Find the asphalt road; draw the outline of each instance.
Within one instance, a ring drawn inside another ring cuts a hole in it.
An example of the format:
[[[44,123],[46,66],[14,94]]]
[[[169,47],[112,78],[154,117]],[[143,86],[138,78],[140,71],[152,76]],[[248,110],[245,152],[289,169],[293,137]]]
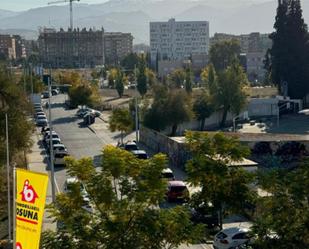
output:
[[[76,117],[75,115],[77,110],[67,110],[64,103],[66,96],[63,95],[52,96],[52,117],[53,129],[57,132],[61,139],[63,144],[67,147],[69,154],[78,159],[85,157],[89,157],[93,158],[96,165],[99,165],[101,151],[105,144],[117,144],[120,134],[117,132],[112,133],[108,130],[108,126],[105,122],[98,118],[96,118],[96,123],[89,127],[82,125],[82,119]],[[68,176],[65,167],[55,167],[55,178],[57,190],[61,192],[63,189],[65,180]],[[178,249],[212,249],[212,245],[202,244],[197,245],[182,246]],[[131,139],[135,136],[133,134],[127,139]],[[48,116],[48,110],[47,112],[47,118]],[[104,112],[103,117],[104,119]]]
[[[61,139],[63,144],[67,147],[69,154],[78,159],[85,157],[92,157],[97,166],[100,162],[100,155],[103,147],[108,144],[117,143],[119,136],[118,132],[112,133],[108,130],[108,126],[102,120],[97,118],[96,121],[103,131],[98,135],[90,128],[82,124],[82,119],[75,116],[77,110],[67,110],[64,103],[66,96],[63,95],[52,96],[52,117],[53,129],[57,132]],[[55,177],[57,188],[62,192],[64,183],[67,177],[66,169],[63,167],[55,167]],[[47,112],[47,118],[48,116],[48,110]]]

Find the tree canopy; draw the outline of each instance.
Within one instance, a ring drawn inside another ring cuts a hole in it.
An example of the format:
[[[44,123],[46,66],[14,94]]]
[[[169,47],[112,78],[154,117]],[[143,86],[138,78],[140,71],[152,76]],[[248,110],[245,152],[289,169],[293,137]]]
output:
[[[147,84],[146,67],[146,62],[144,57],[142,57],[140,61],[138,66],[137,81],[137,89],[142,97],[143,96],[147,93]]]
[[[197,120],[199,120],[201,123],[200,130],[203,131],[205,126],[205,119],[211,116],[215,110],[213,102],[209,94],[205,91],[202,92],[202,93],[197,96],[193,104],[193,111]]]
[[[238,58],[241,50],[239,42],[235,39],[230,39],[232,40],[218,42],[211,46],[209,53],[210,59],[210,61],[213,65],[216,71],[219,72],[224,70],[236,59],[234,58]]]
[[[309,50],[309,42],[308,29],[302,16],[301,4],[299,0],[291,0],[287,1],[284,1],[278,6],[276,20],[274,26],[275,31],[270,36],[273,43],[272,47],[270,50],[270,66],[268,66],[271,74],[271,79],[278,87],[279,91],[283,94],[287,93],[292,98],[301,98],[305,97],[309,90],[308,82],[309,78],[309,64],[308,60]]]
[[[199,204],[206,203],[211,203],[218,212],[220,212],[221,226],[222,228],[222,217],[223,211],[228,212],[239,211],[244,210],[245,203],[249,201],[252,202],[255,198],[255,193],[250,189],[248,184],[253,180],[252,176],[241,168],[235,167],[229,167],[230,163],[233,162],[241,161],[249,155],[249,149],[241,144],[236,138],[225,137],[222,133],[218,133],[212,136],[204,132],[187,132],[186,137],[187,145],[193,158],[186,163],[186,171],[188,175],[188,180],[193,186],[197,186],[202,189],[196,193],[196,199]]]
[[[92,161],[88,158],[77,160],[67,157],[66,162],[69,175],[77,178],[85,187],[93,206],[93,212],[84,211],[80,187],[77,183],[71,192],[59,194],[55,203],[50,207],[53,218],[62,224],[57,232],[44,232],[42,240],[42,248],[49,249],[65,248],[70,249],[88,248],[125,249],[160,249],[164,248],[175,249],[182,243],[188,243],[196,241],[202,234],[203,227],[194,225],[190,222],[189,213],[185,208],[180,206],[169,209],[160,209],[159,204],[164,200],[167,184],[161,177],[161,173],[167,163],[166,156],[159,154],[148,160],[139,160],[131,153],[112,146],[108,146],[103,149],[101,171],[96,171]]]
[[[123,108],[118,108],[113,110],[109,120],[109,128],[112,132],[116,131],[120,131],[121,133],[121,141],[123,144],[123,138],[124,134],[129,132],[132,131],[133,127],[133,121],[129,111],[129,109]]]

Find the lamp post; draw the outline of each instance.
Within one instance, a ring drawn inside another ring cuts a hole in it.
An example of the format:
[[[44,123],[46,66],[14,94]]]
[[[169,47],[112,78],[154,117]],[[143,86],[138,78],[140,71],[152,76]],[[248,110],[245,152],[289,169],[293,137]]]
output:
[[[7,168],[7,184],[8,192],[7,190],[8,212],[8,231],[9,241],[13,240],[12,239],[11,233],[12,231],[11,211],[11,206],[10,189],[10,169],[9,152],[9,140],[8,123],[8,116],[6,111],[5,115],[6,125],[6,149],[7,153],[6,154],[7,160],[6,164]]]

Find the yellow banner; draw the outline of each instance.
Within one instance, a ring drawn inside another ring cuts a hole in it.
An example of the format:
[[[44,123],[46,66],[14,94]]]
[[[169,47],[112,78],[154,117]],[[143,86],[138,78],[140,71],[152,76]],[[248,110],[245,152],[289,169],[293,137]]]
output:
[[[17,190],[16,197],[16,249],[38,249],[40,241],[41,229],[46,199],[46,194],[48,183],[48,175],[34,172],[18,169],[16,171],[16,186]]]

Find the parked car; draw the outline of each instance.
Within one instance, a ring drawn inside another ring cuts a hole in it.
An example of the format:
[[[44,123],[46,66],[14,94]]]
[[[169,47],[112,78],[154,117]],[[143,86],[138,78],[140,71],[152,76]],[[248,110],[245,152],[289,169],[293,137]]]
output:
[[[90,112],[86,113],[83,117],[83,123],[86,125],[90,125],[94,123],[95,123],[95,116],[91,113]]]
[[[38,108],[42,107],[42,104],[40,103],[35,103],[33,104],[34,108]]]
[[[43,116],[39,116],[36,118],[36,122],[37,126],[42,127],[47,126],[48,122],[47,118]]]
[[[52,138],[52,145],[59,144],[61,144],[61,139],[59,138]],[[47,148],[49,152],[50,143],[49,141],[46,145],[47,145]]]
[[[213,245],[214,249],[228,249],[235,248],[239,246],[247,243],[250,239],[249,233],[249,229],[245,228],[235,227],[231,227],[233,228],[229,228],[221,230],[220,232],[215,235]]]
[[[49,98],[49,91],[45,91],[43,92],[42,93],[42,98]]]
[[[168,189],[166,195],[167,199],[169,202],[181,200],[179,201],[185,201],[189,200],[189,191],[187,187],[183,181],[169,181],[168,184]]]
[[[35,112],[43,112],[43,108],[40,106],[38,107],[36,107],[34,108]]]
[[[138,151],[139,149],[135,141],[129,141],[124,144],[120,144],[119,147],[128,151]]]
[[[84,185],[76,178],[75,177],[71,177],[67,179],[66,180],[64,186],[64,192],[67,193],[73,191],[75,187],[78,187],[80,189],[82,198],[83,198],[83,203],[84,201],[83,207],[86,211],[91,212],[93,211],[89,196],[86,190]]]
[[[50,131],[50,128],[48,127],[42,127],[41,132],[44,136],[46,132]]]
[[[36,118],[38,116],[45,116],[46,118],[46,114],[42,111],[38,111],[40,112],[36,112],[35,114]]]
[[[147,159],[149,158],[147,153],[143,150],[132,150],[134,151],[130,151],[139,159]]]
[[[60,166],[58,165],[62,166],[65,165],[65,160],[64,160],[66,156],[69,156],[68,152],[64,151],[60,152],[55,152],[54,155],[54,165],[56,166]]]
[[[76,112],[76,116],[80,117],[81,119],[86,113],[90,112],[91,109],[87,108],[82,108],[80,109]]]
[[[92,109],[90,109],[90,113],[91,113],[96,117],[98,117],[102,115],[102,113],[100,111]]]
[[[207,229],[212,229],[212,231],[218,232],[219,226],[219,220],[218,213],[215,209],[211,203],[204,203],[197,205],[190,203],[189,209],[191,214],[191,221],[196,224],[204,224],[209,228]]]
[[[165,168],[167,169],[163,169],[162,172],[162,178],[166,179],[170,181],[176,180],[175,179],[175,177],[172,170],[169,168]]]
[[[46,128],[49,129],[45,131],[43,136],[43,140],[45,140],[47,136],[49,136],[51,134],[57,134],[56,131],[53,130],[51,133],[50,128]]]
[[[53,97],[55,95],[57,95],[59,94],[59,90],[57,89],[52,89],[51,94],[52,92]]]
[[[53,145],[53,148],[54,154],[58,152],[67,152],[67,149],[64,144],[57,144]]]
[[[52,133],[50,136],[50,134],[46,136],[45,135],[44,142],[47,144],[51,143],[50,142],[51,137],[53,139],[59,138],[60,139],[59,135],[55,133]]]

